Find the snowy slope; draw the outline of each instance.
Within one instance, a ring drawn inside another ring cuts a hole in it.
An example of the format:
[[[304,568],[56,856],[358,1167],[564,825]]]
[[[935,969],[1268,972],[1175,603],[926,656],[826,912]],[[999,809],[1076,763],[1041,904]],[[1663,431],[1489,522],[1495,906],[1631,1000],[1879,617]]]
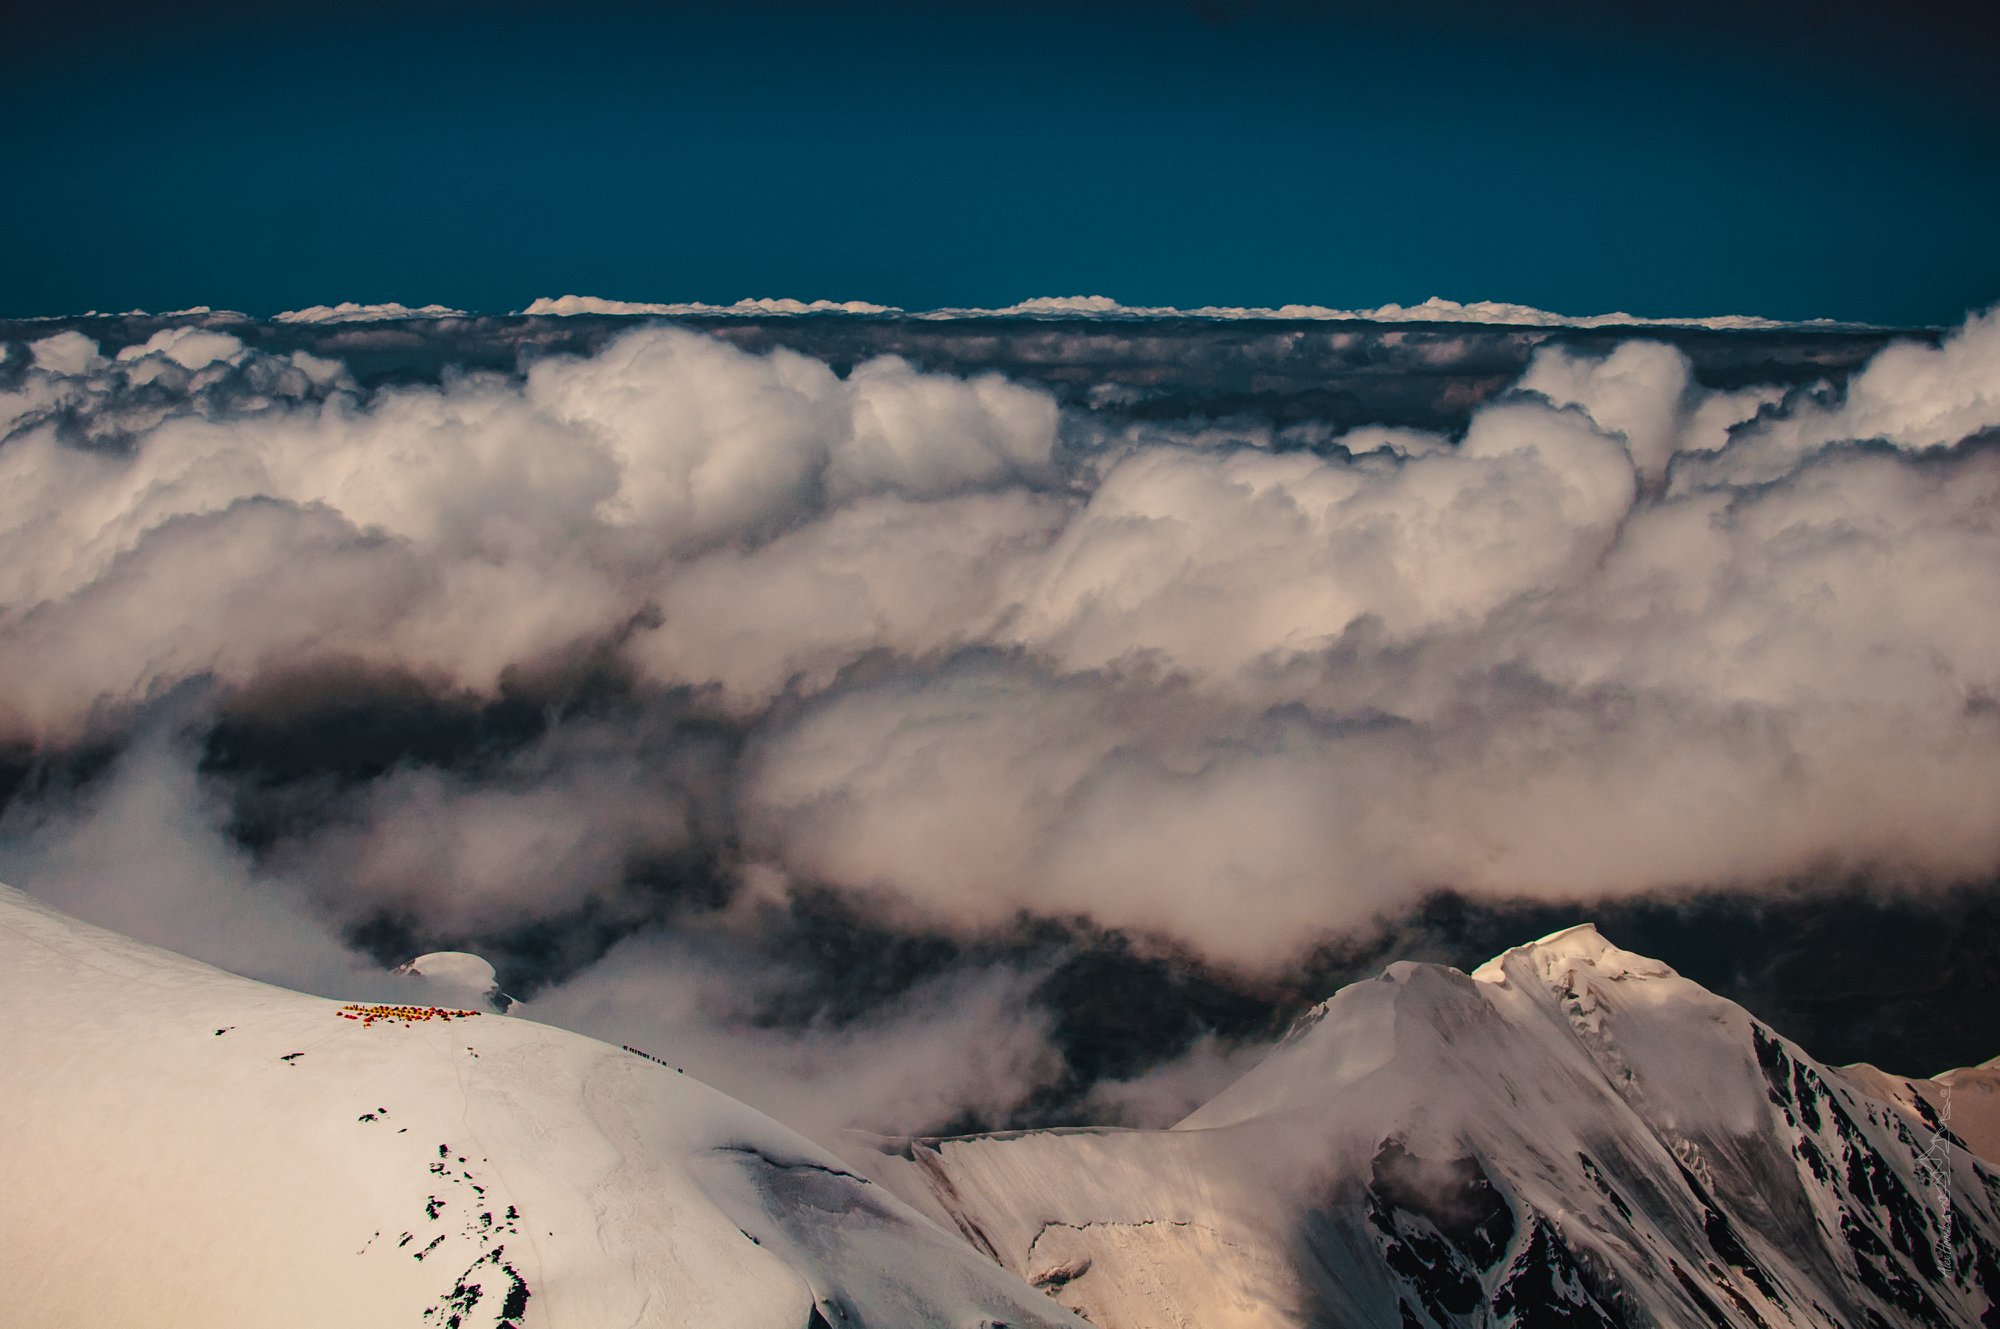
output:
[[[0,1324],[58,1326],[410,1326],[683,1326],[802,1329],[812,1325],[1076,1326],[1070,1315],[789,1130],[655,1060],[519,1019],[417,1008],[354,1008],[257,984],[81,924],[0,886],[0,1050],[7,1128],[0,1141]]]
[[[1911,1114],[1867,1097],[1740,1009],[1582,927],[1509,952],[1468,974],[1402,962],[1320,1006],[1268,1059],[1171,1130],[1049,1132],[914,1142],[882,1165],[884,1180],[1104,1329],[1265,1326],[1895,1326],[2000,1324],[2000,1175]]]
[[[1954,1069],[1933,1077],[1930,1082],[1912,1081],[1912,1085],[1968,1148],[1990,1162],[2000,1163],[2000,1057],[1977,1066]]]
[[[1928,1126],[1935,1122],[1946,1126],[1973,1152],[1989,1162],[2000,1163],[2000,1057],[1979,1065],[1954,1069],[1929,1078],[1895,1076],[1866,1063],[1838,1067],[1840,1074],[1867,1094],[1902,1106]]]

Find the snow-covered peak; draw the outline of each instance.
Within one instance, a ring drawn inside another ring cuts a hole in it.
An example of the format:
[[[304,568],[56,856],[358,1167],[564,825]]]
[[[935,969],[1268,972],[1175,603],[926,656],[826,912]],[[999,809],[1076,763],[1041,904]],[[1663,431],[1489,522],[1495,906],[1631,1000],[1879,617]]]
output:
[[[1444,965],[1393,961],[1375,978],[1348,986],[1300,1018],[1270,1056],[1180,1123],[1179,1129],[1208,1129],[1282,1111],[1320,1111],[1343,1094],[1363,1096],[1367,1112],[1388,1114],[1432,1098],[1437,1088],[1410,1068],[1435,1061],[1451,1074],[1501,1075],[1522,1060],[1538,1056],[1550,1036],[1585,1040],[1601,1058],[1616,1060],[1625,1041],[1660,1047],[1689,1041],[1691,1023],[1713,1019],[1720,1001],[1657,960],[1618,948],[1587,922],[1508,950],[1468,974]]]
[[[497,974],[491,963],[478,955],[465,952],[448,951],[428,953],[399,966],[395,972],[487,991],[497,984]]]
[[[1733,1329],[1879,1324],[1973,1326],[2000,1306],[2000,1178],[1922,1113],[1870,1097],[1732,1004],[1581,926],[1508,951],[1469,977],[1445,966],[1399,963],[1334,995],[1252,1070],[1171,1130],[1054,1132],[911,1143],[882,1175],[1105,1329],[1172,1323],[1294,1329],[1307,1324],[1588,1327],[1701,1324]]]
[[[497,974],[492,964],[480,956],[465,952],[435,952],[420,956],[397,968],[398,974],[421,980],[427,995],[435,996],[440,1004],[465,1005],[505,1012],[512,1003],[500,992]]]
[[[1673,969],[1660,961],[1619,948],[1602,935],[1594,924],[1586,922],[1561,929],[1527,944],[1510,949],[1475,968],[1470,977],[1479,982],[1504,984],[1510,973],[1526,968],[1547,982],[1565,973],[1584,971],[1609,982],[1631,979],[1678,977]]]
[[[7,1068],[7,1130],[0,1134],[0,1322],[28,1325],[195,1324],[210,1329],[449,1326],[453,1329],[595,1329],[607,1325],[699,1325],[706,1329],[788,1329],[859,1324],[1083,1329],[1081,1322],[801,1136],[675,1069],[670,1046],[641,1055],[523,1019],[422,1005],[343,1004],[262,985],[92,928],[0,886],[0,1066]]]

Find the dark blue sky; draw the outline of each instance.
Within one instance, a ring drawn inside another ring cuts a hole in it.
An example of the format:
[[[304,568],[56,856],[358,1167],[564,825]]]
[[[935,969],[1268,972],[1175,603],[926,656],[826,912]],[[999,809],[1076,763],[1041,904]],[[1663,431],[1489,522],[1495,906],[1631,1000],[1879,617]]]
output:
[[[0,107],[11,148],[0,224],[0,316],[210,303],[258,312],[346,299],[506,309],[568,291],[633,299],[858,298],[916,307],[1005,304],[1031,295],[1103,293],[1133,304],[1407,303],[1432,295],[1521,301],[1567,312],[1720,313],[1938,323],[2000,299],[2000,4],[1971,4],[1512,4],[973,4],[477,5],[407,0],[397,5],[121,6],[19,19]]]

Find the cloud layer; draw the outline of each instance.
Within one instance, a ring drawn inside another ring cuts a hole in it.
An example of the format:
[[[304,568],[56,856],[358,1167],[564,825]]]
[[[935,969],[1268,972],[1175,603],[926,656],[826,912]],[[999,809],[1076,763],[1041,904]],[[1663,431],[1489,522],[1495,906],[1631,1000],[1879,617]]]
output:
[[[2000,315],[1985,314],[1936,345],[1892,344],[1843,386],[1707,388],[1679,349],[1633,338],[1597,354],[1549,344],[1455,436],[1381,427],[1287,439],[1195,420],[1113,425],[997,375],[939,376],[883,356],[842,371],[791,350],[754,354],[682,328],[640,326],[590,354],[533,356],[518,369],[364,389],[333,353],[260,350],[222,328],[178,325],[115,353],[74,330],[7,347],[0,381],[0,734],[27,772],[93,750],[116,758],[79,790],[26,777],[0,826],[0,864],[23,885],[223,963],[253,948],[324,987],[358,964],[351,940],[388,926],[433,945],[485,939],[531,949],[564,928],[626,942],[534,1003],[553,1016],[708,1050],[717,1081],[794,1105],[820,1128],[925,1124],[1010,1104],[1053,1075],[1047,1027],[999,1019],[1038,980],[1035,962],[978,960],[884,991],[847,1016],[758,1023],[795,973],[764,932],[785,901],[820,891],[891,932],[967,948],[1041,918],[1123,930],[1247,976],[1280,972],[1314,944],[1445,888],[1482,899],[1578,899],[1760,884],[1841,870],[1930,883],[1991,875],[2000,855],[2000,485]],[[526,708],[520,732],[309,777],[224,771],[200,736],[219,722],[285,730],[336,685],[424,697],[431,716]],[[1171,1098],[1234,1055],[1206,1042],[1186,1067],[1105,1087],[1106,1103]],[[953,1056],[967,1031],[994,1026],[988,1060]]]

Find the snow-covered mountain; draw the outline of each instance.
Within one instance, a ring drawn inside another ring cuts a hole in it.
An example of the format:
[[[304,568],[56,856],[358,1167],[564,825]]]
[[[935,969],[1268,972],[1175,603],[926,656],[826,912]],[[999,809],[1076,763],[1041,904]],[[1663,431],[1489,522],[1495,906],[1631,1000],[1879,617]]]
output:
[[[1945,1124],[1973,1153],[1990,1162],[2000,1162],[2000,1057],[1979,1065],[1954,1069],[1926,1078],[1896,1076],[1866,1063],[1839,1067],[1840,1074],[1873,1097],[1898,1104],[1927,1122],[1933,1118]]]
[[[1508,952],[1471,973],[1403,962],[1319,1006],[1264,1062],[1172,1129],[1051,1131],[912,1142],[883,1162],[883,1180],[1103,1329],[1350,1326],[1905,1327],[2000,1325],[2000,1172],[1970,1154],[1927,1107],[1875,1100],[1745,1012],[1654,961],[1619,950],[1586,925]]]
[[[1007,318],[1118,320],[1193,319],[1208,321],[1299,321],[1480,324],[1526,327],[1684,327],[1730,330],[1850,326],[1823,319],[1789,322],[1754,316],[1649,317],[1620,312],[1577,316],[1560,314],[1516,303],[1483,300],[1464,302],[1433,296],[1413,305],[1393,303],[1371,308],[1340,308],[1298,303],[1275,307],[1210,306],[1132,306],[1103,295],[1036,297],[999,307],[955,307],[910,309],[852,300],[753,298],[722,304],[702,302],[634,302],[571,294],[536,299],[518,313],[527,316],[778,316],[842,314],[940,320]],[[279,314],[281,321],[322,322],[435,315],[450,316],[462,312],[431,305],[414,311],[400,305],[368,306],[347,304]]]
[[[428,1004],[470,1007],[478,1011],[505,1014],[515,1002],[501,991],[493,965],[482,957],[464,952],[436,952],[420,956],[398,967],[395,973],[421,981]]]
[[[1472,973],[1405,962],[1324,1002],[1263,1062],[1171,1130],[1048,1130],[908,1143],[883,1155],[871,1180],[770,1119],[677,1072],[670,1047],[637,1053],[488,1010],[342,1004],[272,988],[87,927],[0,886],[0,1043],[9,1127],[0,1137],[0,1322],[33,1325],[588,1327],[1080,1326],[1114,1329],[1470,1325],[1871,1329],[2000,1325],[2000,1173],[1967,1150],[1933,1104],[1939,1085],[1859,1068],[1831,1071],[1742,1010],[1583,926],[1509,952]],[[416,964],[428,979],[482,992],[491,978],[475,957],[443,955]]]
[[[0,1135],[0,1324],[47,1328],[122,1325],[336,1329],[659,1326],[764,1329],[852,1326],[1077,1326],[1073,1316],[789,1130],[674,1069],[670,1047],[639,1055],[522,1019],[429,1007],[351,1006],[267,987],[81,924],[0,886],[0,1072],[6,1115]]]

